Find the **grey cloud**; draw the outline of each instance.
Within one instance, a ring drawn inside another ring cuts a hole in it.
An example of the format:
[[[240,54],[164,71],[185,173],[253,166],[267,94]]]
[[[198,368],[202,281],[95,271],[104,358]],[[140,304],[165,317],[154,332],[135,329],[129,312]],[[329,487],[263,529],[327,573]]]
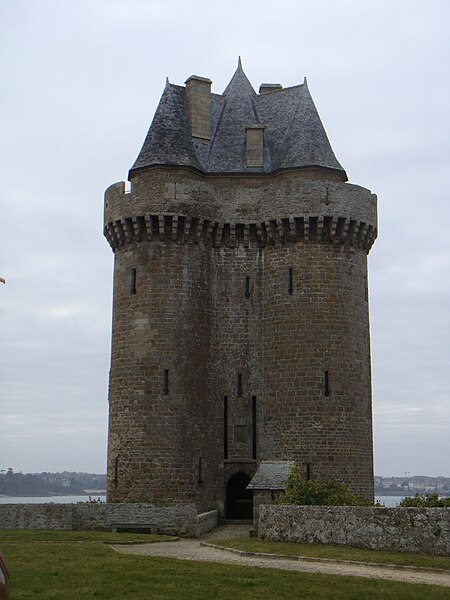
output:
[[[0,100],[0,155],[2,230],[0,237],[0,275],[8,279],[0,289],[1,337],[0,466],[31,471],[62,469],[105,471],[107,419],[107,383],[110,344],[112,252],[102,237],[102,198],[105,187],[125,177],[142,144],[167,76],[180,84],[192,73],[211,77],[215,91],[222,92],[233,72],[238,53],[255,88],[264,80],[293,86],[307,75],[311,91],[337,156],[352,180],[379,194],[380,236],[370,255],[370,273],[376,470],[385,475],[405,472],[449,475],[449,318],[450,245],[447,230],[450,208],[446,186],[450,145],[448,138],[450,97],[448,24],[450,8],[447,2],[434,1],[433,9],[418,0],[370,3],[348,0],[307,4],[284,0],[273,2],[165,2],[97,0],[63,3],[56,0],[17,1],[0,6],[0,68],[8,75]]]

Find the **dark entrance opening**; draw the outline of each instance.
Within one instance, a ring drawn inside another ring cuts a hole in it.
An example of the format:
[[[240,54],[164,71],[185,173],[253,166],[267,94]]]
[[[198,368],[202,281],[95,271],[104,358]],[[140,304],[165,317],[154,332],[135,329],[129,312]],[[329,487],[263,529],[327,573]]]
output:
[[[232,519],[253,520],[253,494],[251,490],[245,489],[250,482],[250,477],[244,473],[238,472],[229,479],[226,486],[226,519]]]

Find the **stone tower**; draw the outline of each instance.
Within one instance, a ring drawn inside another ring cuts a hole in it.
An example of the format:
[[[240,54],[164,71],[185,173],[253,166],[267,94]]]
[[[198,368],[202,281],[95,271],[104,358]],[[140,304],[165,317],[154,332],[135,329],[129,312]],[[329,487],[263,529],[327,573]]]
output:
[[[240,64],[222,95],[211,93],[211,80],[191,75],[182,87],[167,82],[145,142],[129,174],[130,190],[120,181],[105,192],[105,234],[115,254],[108,464],[108,500],[195,502],[199,510],[219,507],[227,517],[248,517],[249,493],[245,489],[261,461],[296,461],[307,478],[339,481],[370,498],[373,494],[372,427],[367,255],[377,235],[376,196],[366,189],[346,182],[348,177],[333,152],[306,83],[284,89],[278,84],[263,84],[256,94]]]

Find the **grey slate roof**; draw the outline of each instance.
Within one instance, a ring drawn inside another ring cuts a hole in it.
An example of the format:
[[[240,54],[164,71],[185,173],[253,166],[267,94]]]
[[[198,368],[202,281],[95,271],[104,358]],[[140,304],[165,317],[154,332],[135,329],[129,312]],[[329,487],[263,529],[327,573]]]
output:
[[[292,461],[262,461],[256,473],[247,487],[247,489],[281,490],[285,490],[285,483],[291,470],[295,463]]]
[[[341,171],[345,180],[347,178],[344,169],[336,159],[307,86],[306,79],[303,84],[288,88],[275,90],[261,95],[257,94],[246,76],[239,61],[238,67],[223,94],[211,94],[212,126],[211,141],[199,140],[191,136],[189,118],[184,87],[167,82],[153,120],[141,150],[130,172],[155,165],[171,165],[190,166],[207,173],[238,173],[271,172],[281,169],[315,166]],[[246,141],[246,127],[256,124],[264,126],[264,168],[246,167],[245,145]]]

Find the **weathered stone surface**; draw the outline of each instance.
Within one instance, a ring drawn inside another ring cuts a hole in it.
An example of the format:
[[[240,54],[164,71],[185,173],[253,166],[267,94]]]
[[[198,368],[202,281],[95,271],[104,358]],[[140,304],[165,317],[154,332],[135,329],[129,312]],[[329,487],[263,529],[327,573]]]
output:
[[[171,506],[160,504],[136,503],[98,503],[52,504],[0,504],[0,529],[41,529],[82,530],[110,530],[113,523],[145,524],[154,524],[160,533],[194,536],[200,533],[208,531],[218,522],[218,511],[213,511],[204,515],[198,515],[194,504],[175,505]]]
[[[404,508],[354,507],[283,506],[262,505],[259,510],[258,534],[260,538],[276,541],[285,541],[303,543],[319,543],[345,545],[378,550],[385,550],[442,555],[450,555],[450,508]]]
[[[218,144],[224,157],[220,171],[192,169],[181,158],[150,160],[145,148],[171,150],[168,130],[190,138],[191,132],[175,119],[177,111],[157,116],[160,127],[150,130],[143,150],[146,158],[131,170],[131,191],[126,194],[124,182],[109,187],[105,194],[105,234],[115,254],[112,344],[109,404],[108,497],[110,501],[172,502],[195,503],[199,511],[224,510],[227,481],[239,471],[252,478],[260,461],[296,461],[313,480],[335,479],[367,497],[373,497],[372,425],[367,256],[377,234],[376,198],[369,190],[343,182],[343,172],[333,163],[295,161],[285,170],[238,173],[237,146],[231,132],[239,131],[243,142],[241,159],[245,161],[245,128],[256,122],[254,117],[240,129],[240,121],[233,120],[244,91],[249,98],[256,95],[240,69],[226,93],[226,102],[237,106],[221,122],[228,135]],[[265,94],[262,103],[294,101],[295,92]],[[266,142],[278,138],[273,124]],[[308,134],[322,139],[315,127]]]
[[[197,515],[197,522],[195,530],[195,537],[200,537],[213,529],[219,524],[219,518],[220,514],[218,510],[214,510],[203,513]]]
[[[194,535],[197,522],[197,511],[195,505],[191,504],[168,506],[161,504],[135,503],[120,503],[92,504],[91,503],[73,505],[73,530],[98,529],[104,529],[111,530],[111,523],[155,524],[159,533],[186,535]]]
[[[45,529],[68,530],[72,529],[72,505],[66,504],[60,504],[46,503],[44,504],[0,504],[0,529]]]

